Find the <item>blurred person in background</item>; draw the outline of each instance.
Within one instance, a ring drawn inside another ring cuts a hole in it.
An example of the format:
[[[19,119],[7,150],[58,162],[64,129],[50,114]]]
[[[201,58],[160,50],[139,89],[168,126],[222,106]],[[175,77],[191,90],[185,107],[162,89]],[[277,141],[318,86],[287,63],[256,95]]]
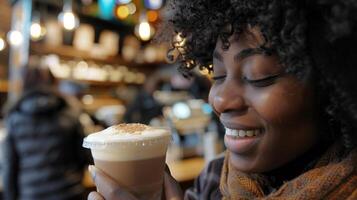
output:
[[[153,95],[156,90],[159,90],[162,83],[160,76],[153,74],[147,79],[143,86],[138,92],[136,96],[132,102],[128,104],[124,118],[125,123],[138,123],[149,124],[152,119],[162,116],[162,111],[163,105],[156,100]]]
[[[85,188],[81,185],[84,169],[91,161],[90,153],[82,147],[82,141],[84,136],[82,127],[78,119],[78,114],[55,89],[55,79],[47,68],[28,67],[25,74],[23,95],[6,111],[6,121],[7,135],[5,141],[4,180],[4,185],[3,192],[5,200],[26,199],[30,200],[49,199],[69,200],[70,199],[84,199]]]

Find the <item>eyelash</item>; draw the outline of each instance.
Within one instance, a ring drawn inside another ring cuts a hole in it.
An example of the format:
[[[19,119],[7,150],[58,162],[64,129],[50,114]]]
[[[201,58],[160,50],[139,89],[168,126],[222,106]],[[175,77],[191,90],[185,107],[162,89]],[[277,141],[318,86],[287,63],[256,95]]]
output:
[[[282,75],[280,74],[276,74],[278,75],[269,76],[261,79],[255,80],[250,80],[245,77],[244,79],[247,83],[251,84],[256,87],[265,87],[273,84],[276,80],[278,78]]]
[[[215,81],[226,78],[226,75],[221,75],[223,76],[217,76],[211,78]]]
[[[265,87],[270,85],[274,83],[276,79],[280,77],[282,75],[280,74],[276,74],[278,75],[269,76],[265,78],[254,80],[250,80],[245,77],[242,79],[246,82],[253,85],[253,86],[258,87]],[[225,76],[227,75],[223,75],[221,76],[216,76],[211,78],[215,81],[217,81],[222,80],[227,77]]]

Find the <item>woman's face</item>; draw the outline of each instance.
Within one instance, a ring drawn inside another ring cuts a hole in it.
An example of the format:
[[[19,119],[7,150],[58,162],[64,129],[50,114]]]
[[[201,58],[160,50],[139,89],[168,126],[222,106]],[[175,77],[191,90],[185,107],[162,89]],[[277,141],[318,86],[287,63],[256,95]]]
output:
[[[230,161],[238,170],[245,172],[267,172],[283,165],[309,150],[315,143],[317,139],[313,92],[312,85],[309,80],[303,81],[292,75],[284,73],[284,69],[279,63],[277,56],[266,56],[259,52],[244,54],[240,52],[253,48],[257,48],[263,41],[259,31],[252,29],[250,31],[240,34],[238,38],[234,36],[229,37],[230,46],[228,50],[223,50],[221,40],[217,42],[213,58],[214,76],[215,81],[210,91],[209,100],[226,129],[225,142],[227,149],[231,152]]]

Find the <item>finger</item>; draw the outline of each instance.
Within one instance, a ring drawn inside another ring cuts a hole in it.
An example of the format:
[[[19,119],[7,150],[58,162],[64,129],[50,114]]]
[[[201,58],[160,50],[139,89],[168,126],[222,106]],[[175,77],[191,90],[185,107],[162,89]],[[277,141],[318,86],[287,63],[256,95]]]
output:
[[[94,182],[97,187],[97,191],[106,199],[111,200],[136,200],[136,198],[131,194],[119,186],[117,182],[101,170],[91,165],[89,168],[90,173],[91,171],[92,177]]]
[[[87,199],[90,200],[105,200],[99,193],[95,192],[90,192]]]
[[[182,200],[183,198],[183,193],[180,186],[176,180],[169,174],[166,172],[165,171],[164,180],[164,187],[166,200]]]

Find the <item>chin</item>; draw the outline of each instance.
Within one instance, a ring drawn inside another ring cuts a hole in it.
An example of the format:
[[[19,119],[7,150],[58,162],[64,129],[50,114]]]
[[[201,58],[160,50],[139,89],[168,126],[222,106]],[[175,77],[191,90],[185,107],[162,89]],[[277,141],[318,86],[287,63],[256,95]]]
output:
[[[238,155],[230,151],[230,159],[229,161],[236,170],[246,173],[261,173],[265,172],[270,170],[268,169],[266,169],[263,165],[256,161],[260,159],[257,159],[251,158],[240,155]]]

